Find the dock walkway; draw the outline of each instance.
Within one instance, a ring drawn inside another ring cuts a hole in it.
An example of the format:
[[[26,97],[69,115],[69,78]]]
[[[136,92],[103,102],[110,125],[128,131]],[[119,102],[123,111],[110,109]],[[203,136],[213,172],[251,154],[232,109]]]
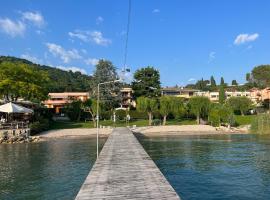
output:
[[[126,128],[116,128],[110,135],[101,152],[98,159],[91,170],[80,190],[75,200],[92,200],[101,199],[105,200],[110,199],[110,200],[115,199],[119,200],[134,199],[145,200],[150,199],[179,200],[180,198],[152,160],[130,130]]]

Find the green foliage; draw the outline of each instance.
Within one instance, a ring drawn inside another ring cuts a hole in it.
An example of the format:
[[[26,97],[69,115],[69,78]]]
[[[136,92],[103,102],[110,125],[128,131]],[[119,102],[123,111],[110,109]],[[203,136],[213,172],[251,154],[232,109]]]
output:
[[[258,86],[263,88],[264,87],[269,87],[270,85],[270,65],[262,65],[255,67],[252,71],[252,81],[256,83]]]
[[[199,119],[201,118],[199,117],[207,116],[209,111],[210,104],[210,100],[206,97],[196,96],[197,97],[192,97],[189,101],[189,105],[191,113],[192,113],[197,116],[197,121],[198,125],[200,123]]]
[[[231,86],[232,85],[233,86],[237,86],[238,84],[236,80],[232,80]]]
[[[160,113],[162,116],[166,116],[170,114],[172,111],[172,98],[169,96],[162,96],[160,99],[160,110],[159,108]]]
[[[153,120],[151,125],[154,126],[162,125],[161,124],[161,120],[159,119],[155,119]]]
[[[213,75],[212,77],[211,75],[210,82],[210,91],[215,91],[217,88],[216,82]]]
[[[94,99],[88,99],[87,101],[83,102],[82,101],[81,107],[83,110],[85,112],[90,114],[95,128],[96,126],[97,109],[97,101]],[[106,113],[104,113],[104,107],[102,102],[100,102],[99,105],[99,115],[102,116],[106,115]]]
[[[239,112],[243,115],[249,110],[253,108],[253,104],[251,100],[248,98],[244,96],[240,97],[231,97],[226,101],[226,105],[230,107],[234,112]]]
[[[23,63],[16,63],[8,61],[2,61],[0,64],[0,93],[3,98],[9,101],[16,101],[20,97],[26,100],[36,101],[40,101],[46,99],[48,82],[49,82],[48,74],[38,69]]]
[[[147,112],[148,114],[149,121],[149,125],[151,125],[152,124],[153,112],[158,111],[158,103],[156,99],[145,97],[139,97],[137,100],[137,107],[136,107],[139,112]]]
[[[126,110],[118,110],[116,111],[115,112],[116,116],[119,120],[123,120],[127,118],[126,117],[128,113]]]
[[[42,88],[47,89],[46,93],[49,92],[53,92],[74,91],[88,91],[90,88],[90,84],[92,77],[82,74],[79,72],[65,71],[57,68],[51,67],[45,65],[41,65],[33,63],[27,60],[13,57],[0,56],[0,66],[3,66],[2,62],[3,63],[7,62],[13,64],[17,66],[21,65],[26,66],[29,68],[31,68],[35,71],[36,71],[42,75],[47,74],[49,81],[47,82],[42,80],[44,79],[40,79],[40,84],[46,83],[46,88],[42,84]],[[37,77],[37,81],[39,76],[34,76],[36,77],[31,77],[33,78]]]
[[[72,103],[68,104],[66,108],[66,112],[71,121],[80,121],[82,110],[82,101],[78,100],[80,101],[73,101]]]
[[[36,134],[50,129],[50,124],[49,120],[44,118],[40,118],[39,121],[36,121],[30,124],[31,135],[35,135]]]
[[[222,76],[221,78],[220,85],[223,85],[224,87],[225,83],[224,78]]]
[[[160,106],[159,111],[160,113],[163,117],[163,125],[166,125],[167,116],[170,114],[173,114],[174,116],[174,117],[178,118],[182,116],[184,114],[185,110],[184,106],[183,101],[181,98],[175,97],[166,96],[162,96],[160,99]]]
[[[129,112],[131,119],[131,120],[138,119],[148,119],[147,114],[147,112],[140,112],[137,110],[130,110]]]
[[[227,106],[220,104],[212,104],[209,114],[208,119],[212,126],[220,126],[221,124],[222,123],[230,125],[233,125],[235,120],[234,119],[233,111]]]
[[[155,69],[152,67],[145,67],[147,68],[142,68],[138,70],[134,73],[134,80],[132,83],[132,88],[134,91],[134,95],[136,98],[139,97],[143,96],[148,97],[156,97],[160,96],[160,76],[159,71]]]
[[[216,82],[213,76],[211,76],[210,81],[210,83],[212,87],[216,87]]]
[[[235,123],[237,126],[246,125],[251,125],[253,120],[258,116],[256,115],[247,115],[243,116],[239,115],[235,115]]]
[[[210,90],[210,87],[208,86],[210,82],[208,81],[210,80],[206,80],[202,79],[198,81],[197,81],[195,85],[194,89],[203,90],[201,91],[206,91]]]
[[[250,82],[251,78],[251,74],[249,73],[247,73],[246,76],[246,81]]]
[[[265,134],[270,134],[270,115],[268,114],[260,114],[262,115],[258,115],[252,122],[251,127],[251,131],[252,133]]]
[[[224,104],[226,97],[225,90],[224,89],[224,85],[220,85],[219,90],[219,102],[220,104]]]
[[[96,98],[97,94],[97,87],[99,83],[102,83],[119,79],[115,67],[110,61],[101,59],[96,66],[96,68],[93,77],[92,87],[93,89],[92,93]],[[100,85],[100,100],[103,102],[105,110],[112,110],[120,105],[120,89],[121,83],[117,82],[117,83],[106,84],[104,85]]]
[[[172,106],[171,104],[172,109],[172,113],[174,117],[178,119],[182,117],[186,114],[186,110],[184,102],[184,99],[177,97],[172,97]]]

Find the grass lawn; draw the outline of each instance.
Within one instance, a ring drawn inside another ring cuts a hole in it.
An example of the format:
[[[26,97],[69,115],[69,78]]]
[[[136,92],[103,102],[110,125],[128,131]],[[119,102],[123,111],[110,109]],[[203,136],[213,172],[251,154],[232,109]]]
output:
[[[62,129],[81,128],[94,128],[93,122],[91,121],[87,121],[89,122],[54,122],[50,124],[50,129]],[[183,120],[169,120],[167,121],[167,125],[189,125],[196,124],[196,120],[190,119],[187,119]],[[148,126],[148,120],[137,120],[129,122],[129,126],[131,126],[136,125],[137,127],[144,126]],[[114,126],[114,124],[111,120],[107,120],[105,121],[100,121],[100,125],[107,126]],[[119,127],[123,127],[126,126],[126,122],[124,121],[117,121],[115,125],[115,126]]]
[[[235,115],[235,120],[237,124],[237,125],[241,126],[242,125],[247,125],[251,124],[254,119],[256,118],[256,115],[247,115],[243,116],[239,115]]]

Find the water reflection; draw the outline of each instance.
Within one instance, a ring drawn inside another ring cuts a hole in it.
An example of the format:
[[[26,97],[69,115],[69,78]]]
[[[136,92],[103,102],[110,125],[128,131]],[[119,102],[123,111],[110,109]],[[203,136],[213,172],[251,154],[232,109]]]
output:
[[[28,144],[0,145],[0,199],[30,199],[61,199],[65,200],[74,198],[93,164],[96,157],[96,146],[95,139],[88,138],[86,139],[74,139],[54,140],[47,142]],[[106,141],[102,138],[101,142],[102,144]]]
[[[149,154],[176,190],[180,195],[182,199],[261,199],[270,199],[270,136],[261,137],[254,135],[223,135],[221,136],[188,136],[170,137],[140,138],[141,142]]]

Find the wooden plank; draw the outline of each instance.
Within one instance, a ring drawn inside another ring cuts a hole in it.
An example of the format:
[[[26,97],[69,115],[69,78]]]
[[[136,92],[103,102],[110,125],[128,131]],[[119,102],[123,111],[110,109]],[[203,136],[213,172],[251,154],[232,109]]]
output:
[[[130,130],[126,128],[116,128],[109,137],[102,150],[98,159],[87,177],[78,194],[76,200],[102,199],[107,200],[118,199],[162,199],[179,200],[180,198],[157,167]]]

